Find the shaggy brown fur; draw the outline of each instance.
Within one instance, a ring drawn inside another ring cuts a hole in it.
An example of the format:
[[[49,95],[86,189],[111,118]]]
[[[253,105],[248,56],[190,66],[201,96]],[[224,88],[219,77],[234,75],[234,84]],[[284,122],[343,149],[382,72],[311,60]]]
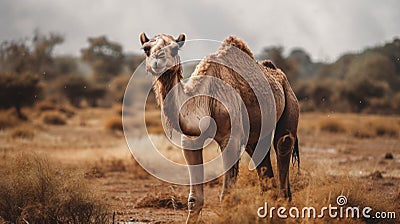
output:
[[[270,60],[264,60],[260,63],[266,68],[277,69],[277,68],[274,63]]]

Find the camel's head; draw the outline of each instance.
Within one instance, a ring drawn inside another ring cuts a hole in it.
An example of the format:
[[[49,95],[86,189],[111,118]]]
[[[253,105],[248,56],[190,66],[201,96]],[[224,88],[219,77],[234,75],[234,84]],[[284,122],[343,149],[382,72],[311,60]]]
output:
[[[154,75],[159,75],[163,73],[167,70],[180,63],[178,52],[179,48],[183,47],[185,40],[185,34],[180,34],[176,40],[173,36],[163,34],[157,35],[150,39],[149,39],[143,31],[140,35],[140,41],[143,49],[146,55],[146,70]]]

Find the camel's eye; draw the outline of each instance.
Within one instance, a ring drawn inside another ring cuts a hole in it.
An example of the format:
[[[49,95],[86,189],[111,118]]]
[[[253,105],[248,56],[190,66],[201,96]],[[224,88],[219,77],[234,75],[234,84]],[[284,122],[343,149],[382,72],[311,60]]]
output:
[[[149,56],[150,54],[150,50],[151,48],[147,46],[145,47],[143,47],[143,49],[146,55]]]
[[[178,53],[178,49],[179,51],[178,46],[176,46],[171,49],[171,53],[173,57],[177,55]]]

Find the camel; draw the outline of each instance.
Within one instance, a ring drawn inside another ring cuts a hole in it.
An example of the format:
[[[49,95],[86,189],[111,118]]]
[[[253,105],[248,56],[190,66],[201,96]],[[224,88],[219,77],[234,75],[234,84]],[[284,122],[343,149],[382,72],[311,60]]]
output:
[[[188,139],[207,133],[199,126],[200,118],[206,116],[213,118],[217,127],[213,137],[223,152],[227,147],[227,142],[232,128],[240,128],[240,124],[231,123],[225,107],[211,98],[206,96],[187,101],[180,109],[175,103],[165,104],[166,98],[171,89],[178,88],[178,93],[174,95],[171,102],[178,101],[182,98],[189,98],[190,94],[197,89],[209,88],[207,81],[203,81],[205,76],[216,77],[230,84],[242,98],[247,110],[250,124],[250,132],[247,142],[236,142],[233,146],[239,148],[241,143],[251,158],[258,143],[269,152],[256,167],[262,191],[268,190],[268,181],[274,177],[270,157],[271,141],[264,141],[268,136],[260,136],[260,108],[254,101],[254,94],[249,85],[233,70],[207,59],[211,57],[232,57],[233,63],[240,67],[243,60],[240,55],[229,55],[224,50],[228,46],[233,46],[241,50],[247,57],[258,65],[272,89],[276,109],[275,130],[273,134],[273,144],[276,154],[279,176],[279,196],[291,201],[291,194],[289,180],[289,171],[291,156],[293,164],[297,161],[297,165],[300,165],[299,151],[297,133],[299,114],[299,105],[296,97],[290,86],[285,74],[268,59],[258,63],[245,42],[235,36],[229,36],[223,43],[218,51],[200,62],[187,83],[182,82],[183,74],[178,50],[184,45],[186,38],[185,34],[180,34],[177,38],[164,34],[160,34],[148,39],[145,33],[140,33],[140,42],[146,56],[146,70],[153,75],[154,79],[153,89],[158,103],[164,115],[172,128],[179,128]],[[204,203],[203,185],[201,181],[204,174],[201,166],[194,168],[189,167],[190,183],[190,192],[188,198],[188,211],[187,223],[197,223]],[[202,146],[204,139],[198,138],[199,150],[187,150],[194,142],[182,140],[183,152],[187,165],[198,165],[203,164]],[[239,162],[236,162],[224,175],[220,200],[232,188],[237,179]],[[262,85],[256,88],[264,88]]]

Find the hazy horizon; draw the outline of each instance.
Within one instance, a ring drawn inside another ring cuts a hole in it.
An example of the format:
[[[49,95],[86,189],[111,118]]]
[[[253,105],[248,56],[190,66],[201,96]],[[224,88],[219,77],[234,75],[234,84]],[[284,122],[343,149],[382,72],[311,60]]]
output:
[[[373,47],[391,41],[400,35],[400,27],[397,23],[400,19],[400,2],[395,0],[387,0],[379,2],[368,0],[356,0],[350,2],[343,0],[333,2],[313,0],[302,2],[279,1],[279,2],[259,0],[252,4],[246,3],[232,3],[227,0],[215,2],[208,0],[197,2],[180,2],[176,0],[155,2],[121,0],[121,1],[81,1],[56,2],[49,0],[32,1],[34,0],[20,1],[5,0],[0,2],[0,11],[1,15],[0,26],[0,42],[32,36],[35,29],[39,29],[42,33],[55,32],[64,35],[66,41],[61,45],[57,46],[55,50],[56,54],[71,54],[76,56],[80,55],[80,49],[88,45],[87,38],[105,35],[112,41],[120,43],[126,52],[139,53],[140,47],[138,37],[139,33],[143,31],[150,36],[159,33],[166,33],[176,36],[181,32],[186,33],[188,39],[210,39],[222,41],[227,35],[235,35],[245,40],[255,54],[259,54],[263,47],[274,46],[283,46],[286,53],[295,48],[302,48],[311,55],[314,60],[323,61],[333,61],[343,54],[350,52],[358,52],[368,47]]]

